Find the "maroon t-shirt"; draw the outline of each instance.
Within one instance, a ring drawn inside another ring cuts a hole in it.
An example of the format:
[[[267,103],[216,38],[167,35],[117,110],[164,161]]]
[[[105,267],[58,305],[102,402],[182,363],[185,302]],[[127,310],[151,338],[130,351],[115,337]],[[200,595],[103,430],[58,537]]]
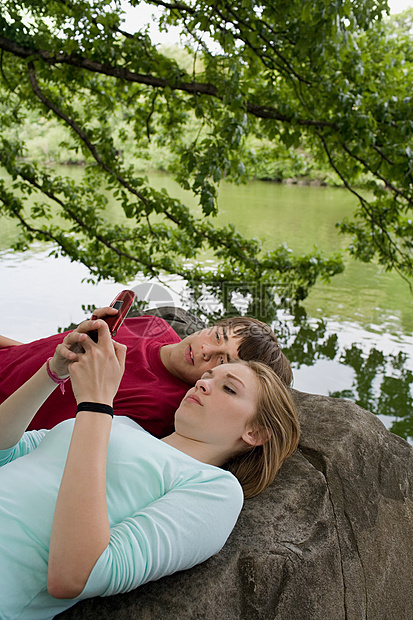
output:
[[[163,345],[179,342],[180,338],[167,322],[158,317],[148,316],[126,319],[116,336],[117,341],[127,346],[125,372],[114,400],[114,414],[127,416],[139,423],[145,430],[158,437],[166,436],[173,431],[173,417],[176,409],[190,386],[168,372],[160,360],[160,350]],[[0,349],[0,403],[15,391],[43,365],[47,358],[53,355],[56,347],[63,339],[66,334],[59,334],[23,345]],[[69,380],[65,385],[65,394],[57,387],[40,409],[28,429],[50,429],[63,420],[76,416],[76,404]]]

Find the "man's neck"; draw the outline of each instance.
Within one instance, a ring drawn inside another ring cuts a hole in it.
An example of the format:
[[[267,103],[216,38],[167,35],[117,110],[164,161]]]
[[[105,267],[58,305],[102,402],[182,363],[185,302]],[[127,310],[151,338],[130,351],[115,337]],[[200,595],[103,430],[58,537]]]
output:
[[[174,343],[171,344],[167,344],[162,346],[160,350],[160,359],[166,370],[176,377],[180,378],[174,371],[174,369],[171,363],[171,355],[173,348],[177,345]]]

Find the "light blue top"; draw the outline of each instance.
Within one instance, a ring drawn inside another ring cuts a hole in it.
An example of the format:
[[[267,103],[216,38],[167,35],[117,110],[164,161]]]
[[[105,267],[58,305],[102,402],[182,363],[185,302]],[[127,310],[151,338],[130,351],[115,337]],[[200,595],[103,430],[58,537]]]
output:
[[[33,431],[26,433],[15,447],[0,452],[0,620],[47,620],[83,599],[98,595],[106,596],[131,590],[144,583],[193,566],[205,560],[220,550],[234,527],[243,503],[242,489],[233,475],[219,468],[203,464],[148,434],[138,424],[127,418],[115,416],[109,444],[107,468],[107,499],[111,535],[109,545],[99,558],[81,595],[77,599],[57,600],[46,592],[49,541],[55,504],[75,420],[67,420],[49,431]]]

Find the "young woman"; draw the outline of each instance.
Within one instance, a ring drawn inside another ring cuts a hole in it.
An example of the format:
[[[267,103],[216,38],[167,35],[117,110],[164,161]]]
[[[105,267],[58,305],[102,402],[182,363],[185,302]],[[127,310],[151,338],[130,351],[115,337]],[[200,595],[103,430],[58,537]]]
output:
[[[293,404],[287,390],[269,368],[257,362],[226,364],[207,371],[184,398],[175,415],[175,432],[162,440],[154,438],[129,418],[113,417],[112,403],[124,370],[126,347],[111,340],[106,323],[98,320],[86,322],[66,336],[52,358],[30,379],[0,406],[0,594],[0,616],[2,620],[49,619],[86,597],[110,595],[131,590],[148,581],[194,566],[220,550],[235,525],[245,497],[253,496],[269,485],[284,460],[295,450],[298,442],[298,424]],[[63,422],[51,430],[23,432],[39,407],[69,372],[77,404],[77,417]],[[99,329],[99,341],[95,344],[85,332]],[[71,348],[78,343],[85,352],[76,354]]]

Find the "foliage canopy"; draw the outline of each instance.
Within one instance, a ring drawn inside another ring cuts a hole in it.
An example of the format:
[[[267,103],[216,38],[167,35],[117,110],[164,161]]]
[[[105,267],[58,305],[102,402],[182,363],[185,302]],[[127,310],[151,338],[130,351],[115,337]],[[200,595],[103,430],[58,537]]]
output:
[[[293,148],[305,144],[319,162],[328,163],[359,203],[352,219],[338,223],[339,231],[351,235],[350,253],[366,262],[374,260],[408,278],[413,274],[413,196],[412,13],[388,20],[386,0],[289,0],[240,0],[236,4],[222,0],[152,1],[148,3],[161,8],[160,27],[180,26],[193,61],[190,68],[165,54],[152,43],[146,31],[131,34],[124,29],[120,0],[1,0],[0,163],[13,180],[13,186],[0,182],[0,215],[15,217],[22,225],[21,249],[35,239],[54,241],[59,251],[88,266],[92,277],[126,281],[140,272],[149,277],[164,273],[179,274],[201,290],[222,291],[222,282],[232,282],[223,302],[229,311],[232,291],[260,283],[289,302],[303,299],[318,277],[327,278],[343,270],[339,257],[324,258],[319,252],[297,257],[283,246],[265,252],[257,240],[243,238],[232,226],[218,227],[212,222],[217,210],[217,184],[223,179],[242,183],[253,155],[247,138],[254,137]],[[83,183],[77,185],[37,165],[28,158],[21,129],[29,111],[35,109],[67,126],[70,144],[81,151],[87,164]],[[124,145],[132,142],[136,155],[146,150],[150,142],[167,145],[173,155],[171,170],[180,184],[197,195],[203,216],[196,218],[182,202],[152,188],[124,158]],[[107,190],[117,195],[126,219],[110,226],[104,216]],[[213,269],[207,269],[198,256],[206,249],[212,250],[217,262]],[[31,211],[24,207],[27,195],[37,196]],[[60,227],[50,221],[52,211],[64,218]],[[139,0],[129,0],[129,5],[138,6]]]

